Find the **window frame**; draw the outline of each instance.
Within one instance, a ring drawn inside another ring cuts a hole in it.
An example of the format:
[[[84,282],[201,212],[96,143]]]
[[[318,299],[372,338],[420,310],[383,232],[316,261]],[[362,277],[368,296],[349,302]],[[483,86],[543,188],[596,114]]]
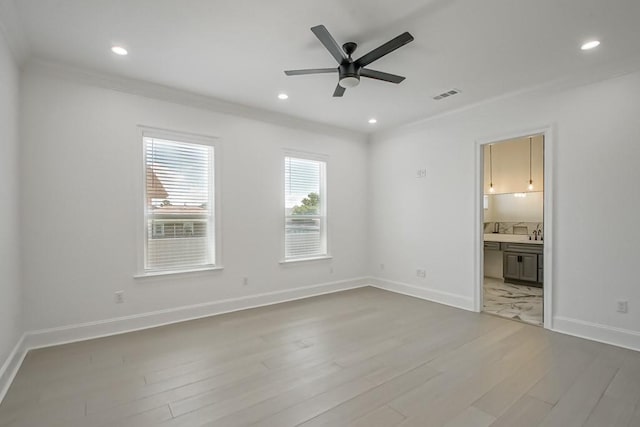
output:
[[[329,227],[328,191],[327,178],[329,174],[329,156],[323,154],[292,150],[285,149],[281,159],[281,203],[285,203],[286,197],[285,188],[286,184],[285,180],[286,158],[292,158],[325,163],[321,169],[319,187],[321,202],[319,215],[312,215],[304,216],[309,218],[320,219],[321,241],[322,253],[316,255],[312,255],[296,257],[287,257],[286,240],[286,229],[287,219],[294,217],[285,213],[286,206],[282,206],[283,211],[281,233],[281,257],[280,264],[284,264],[320,260],[327,260],[332,259],[330,250]]]
[[[186,132],[169,130],[139,125],[137,143],[138,143],[137,180],[138,206],[136,219],[137,227],[137,268],[133,278],[138,278],[218,270],[223,270],[222,260],[221,217],[220,201],[221,197],[221,176],[220,169],[222,149],[219,138],[210,136]],[[170,269],[145,269],[148,236],[146,208],[146,177],[145,138],[153,138],[171,141],[208,146],[213,149],[213,158],[210,164],[213,170],[211,175],[212,185],[212,190],[211,202],[213,206],[211,213],[213,217],[211,222],[213,229],[213,235],[209,244],[213,246],[214,257],[212,264],[208,264]]]

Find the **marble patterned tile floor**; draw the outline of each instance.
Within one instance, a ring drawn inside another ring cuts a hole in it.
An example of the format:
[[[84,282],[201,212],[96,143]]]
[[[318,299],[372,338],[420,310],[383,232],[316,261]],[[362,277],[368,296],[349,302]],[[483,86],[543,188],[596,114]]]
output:
[[[543,324],[543,289],[535,287],[505,283],[500,279],[484,277],[484,286],[483,311],[488,313],[521,321],[539,326]]]

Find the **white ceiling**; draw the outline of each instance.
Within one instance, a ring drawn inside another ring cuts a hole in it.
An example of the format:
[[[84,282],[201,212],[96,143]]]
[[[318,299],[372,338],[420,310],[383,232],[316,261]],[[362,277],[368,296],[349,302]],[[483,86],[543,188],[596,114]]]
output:
[[[224,100],[363,132],[377,131],[548,82],[592,74],[601,76],[619,71],[621,65],[640,64],[640,1],[636,0],[326,0],[320,1],[276,0],[20,0],[15,3],[32,56],[175,87]],[[355,58],[407,30],[416,38],[413,42],[372,64],[371,68],[408,77],[400,86],[363,78],[359,86],[348,90],[343,98],[332,98],[338,75],[332,74],[286,77],[284,69],[334,67],[334,60],[310,31],[310,27],[323,23],[340,44],[350,40],[359,43]],[[601,39],[601,47],[584,53],[578,47],[589,38]],[[451,99],[435,101],[431,97],[454,87],[463,92]],[[117,57],[109,51],[113,43],[129,48],[129,57]],[[291,97],[283,102],[276,97],[283,90]],[[373,127],[366,121],[375,116],[379,123]]]

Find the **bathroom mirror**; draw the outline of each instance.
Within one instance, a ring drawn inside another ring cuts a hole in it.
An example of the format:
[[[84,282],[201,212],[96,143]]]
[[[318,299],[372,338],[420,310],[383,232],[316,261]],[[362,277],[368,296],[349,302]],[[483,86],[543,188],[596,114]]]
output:
[[[528,192],[526,193],[510,193],[487,195],[485,197],[484,222],[543,222],[543,192]]]

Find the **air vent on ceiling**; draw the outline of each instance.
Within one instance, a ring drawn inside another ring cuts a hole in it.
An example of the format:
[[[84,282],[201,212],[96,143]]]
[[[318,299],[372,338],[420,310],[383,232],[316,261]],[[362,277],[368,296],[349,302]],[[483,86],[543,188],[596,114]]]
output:
[[[444,92],[438,95],[433,97],[434,100],[441,100],[448,97],[459,94],[461,91],[458,89],[451,89],[451,90]]]

